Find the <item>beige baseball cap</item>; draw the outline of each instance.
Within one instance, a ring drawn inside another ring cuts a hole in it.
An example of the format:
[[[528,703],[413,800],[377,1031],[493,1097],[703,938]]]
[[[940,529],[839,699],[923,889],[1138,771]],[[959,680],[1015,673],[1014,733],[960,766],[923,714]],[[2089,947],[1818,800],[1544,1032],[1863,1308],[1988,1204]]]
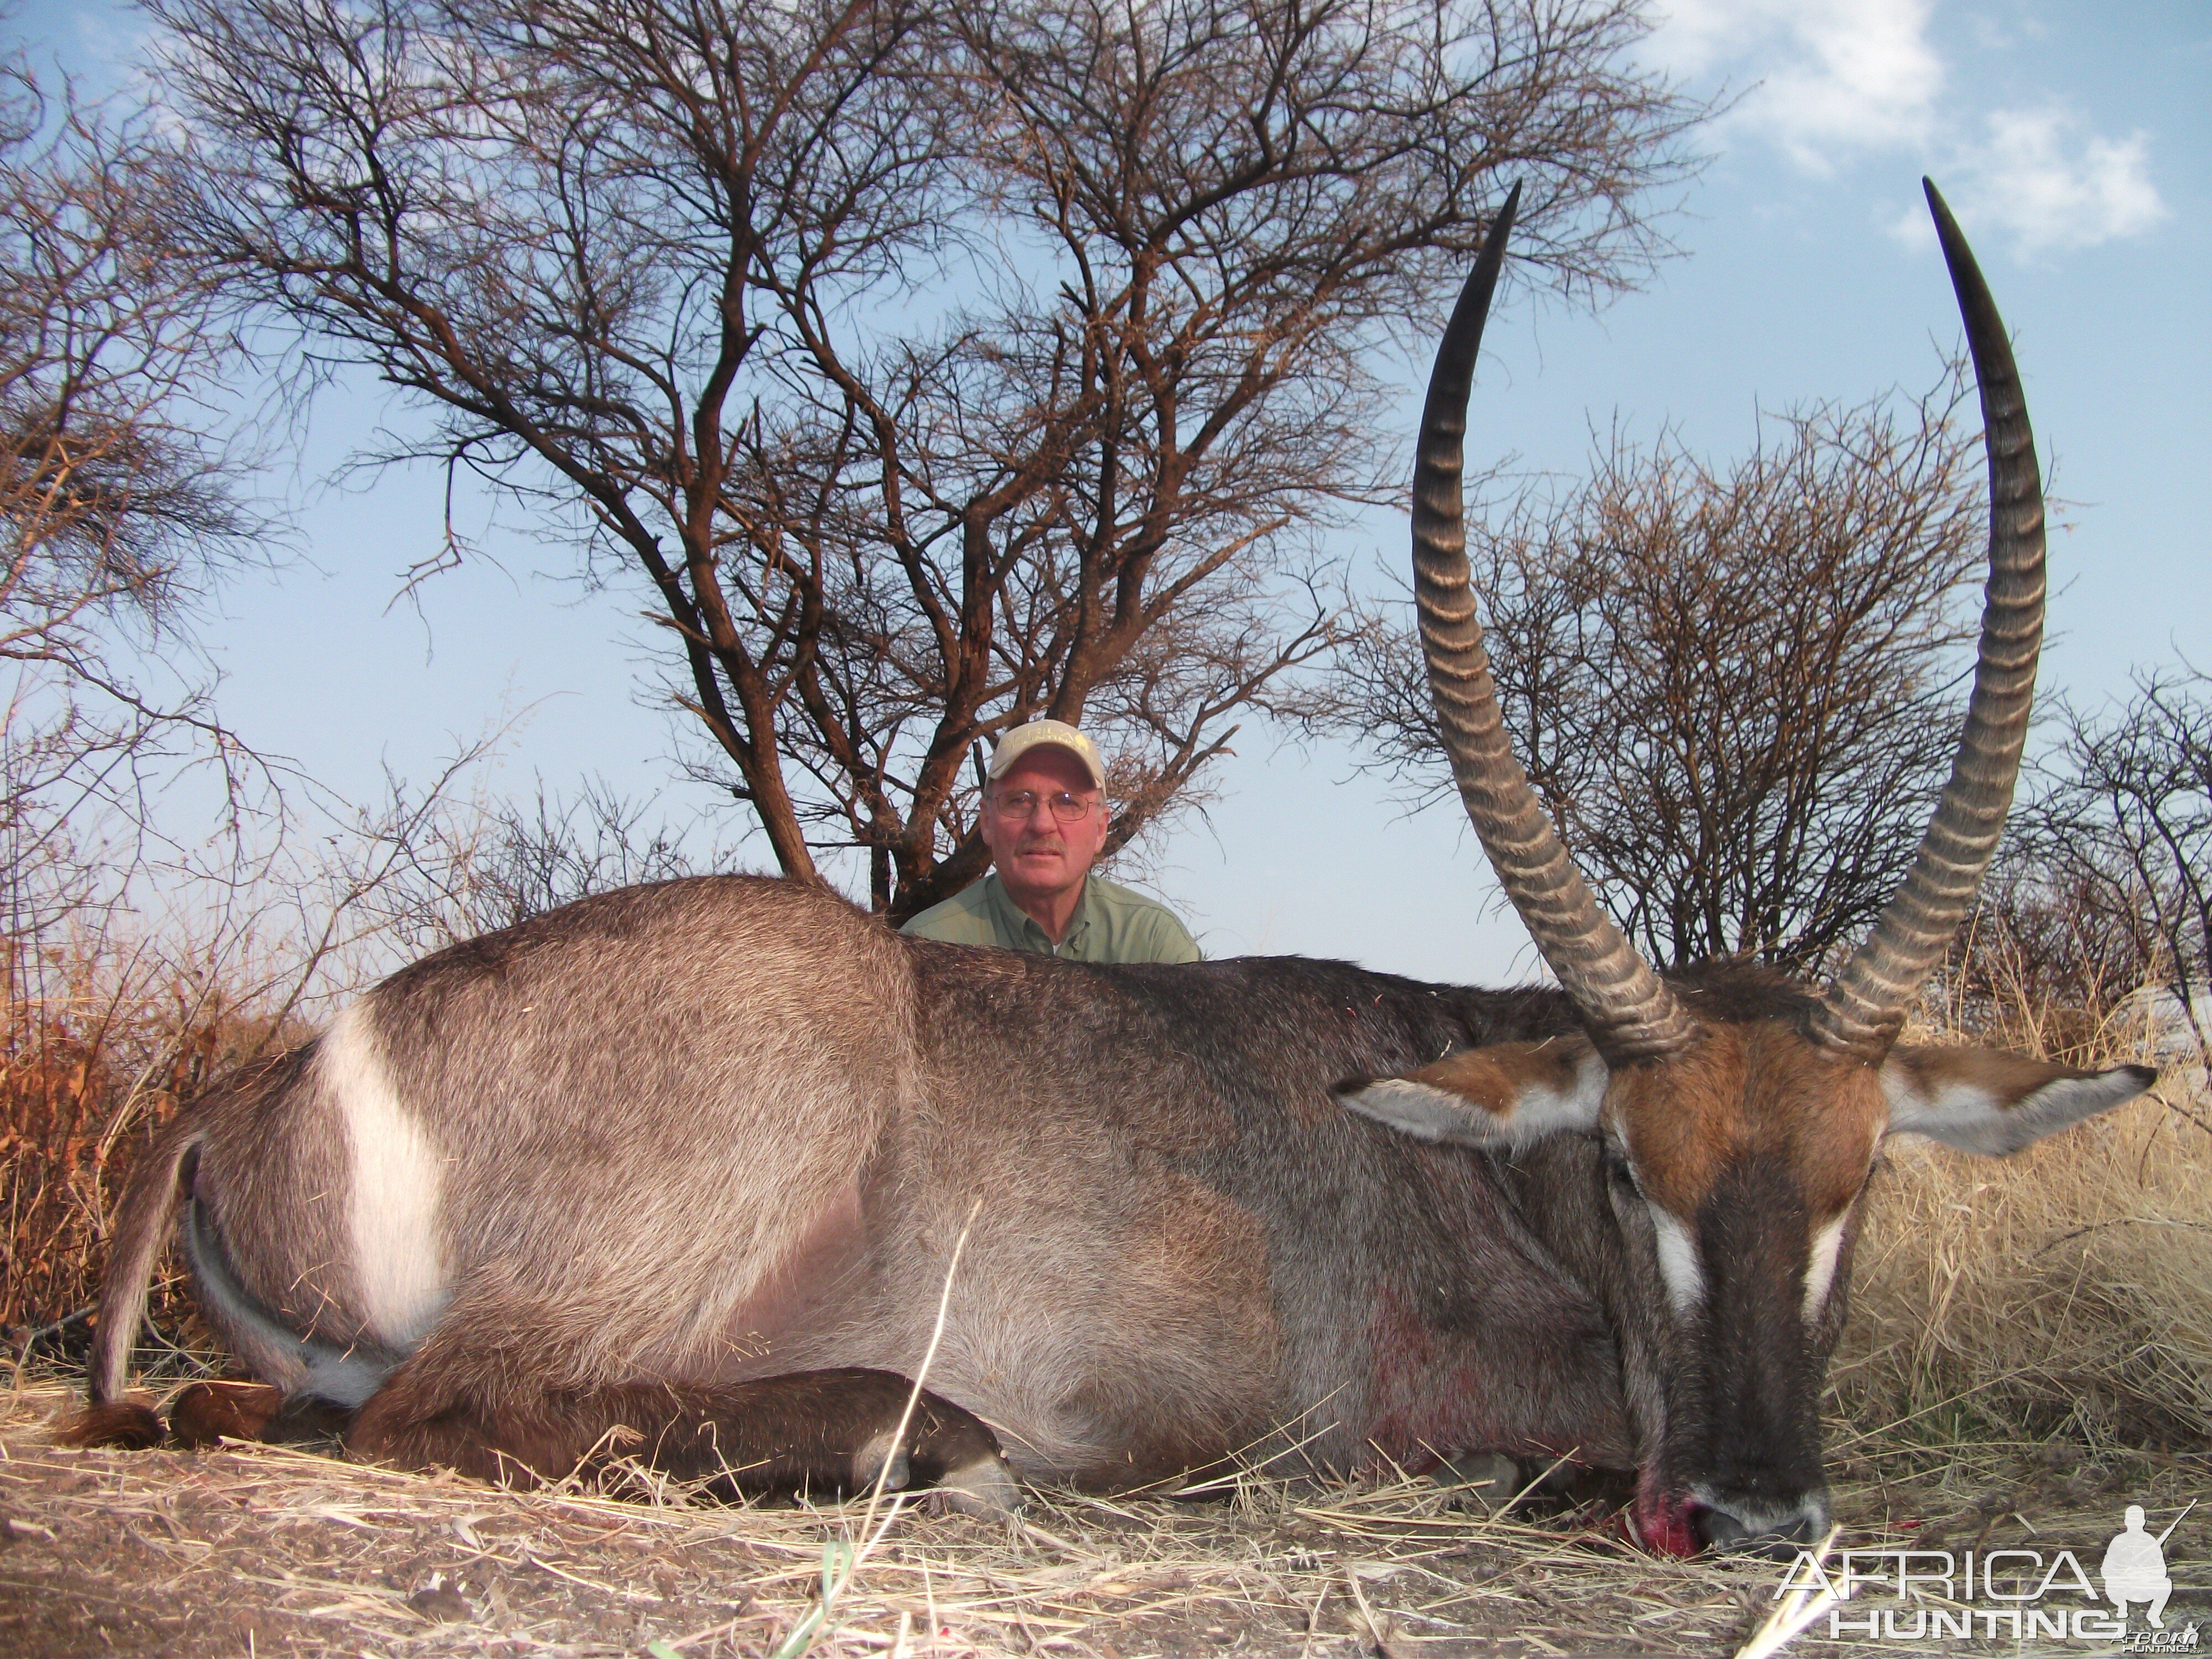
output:
[[[1006,733],[995,746],[986,768],[987,779],[996,781],[1024,755],[1042,745],[1059,747],[1073,753],[1082,763],[1097,788],[1105,789],[1105,772],[1101,754],[1091,739],[1070,724],[1047,718],[1035,720]]]

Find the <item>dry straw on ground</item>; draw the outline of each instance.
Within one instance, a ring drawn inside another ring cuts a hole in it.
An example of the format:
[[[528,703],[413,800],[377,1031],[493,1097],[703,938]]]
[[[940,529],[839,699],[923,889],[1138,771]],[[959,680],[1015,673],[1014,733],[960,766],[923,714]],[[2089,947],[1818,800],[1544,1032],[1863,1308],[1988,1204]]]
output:
[[[811,1619],[811,1651],[825,1656],[1261,1654],[1417,1656],[1735,1652],[1771,1612],[1782,1569],[1765,1560],[1657,1561],[1626,1546],[1613,1519],[1594,1511],[1501,1519],[1427,1480],[1393,1478],[1316,1490],[1250,1479],[1204,1502],[1039,1492],[1024,1522],[1003,1528],[905,1505],[827,1613],[816,1619],[826,1548],[858,1536],[862,1508],[716,1508],[635,1475],[604,1490],[510,1494],[447,1477],[398,1474],[279,1448],[128,1454],[61,1451],[51,1437],[79,1379],[22,1373],[0,1401],[0,1653],[400,1655],[478,1653],[770,1656]],[[2006,1164],[1902,1150],[1881,1175],[1832,1404],[1831,1463],[1844,1544],[2101,1550],[2129,1502],[2166,1518],[2212,1491],[2212,1143],[2203,1094],[2168,1093]],[[2212,1524],[2199,1510],[2167,1543],[2179,1622],[2212,1622]],[[1787,1650],[1870,1653],[1863,1640],[1831,1641],[1820,1620]]]

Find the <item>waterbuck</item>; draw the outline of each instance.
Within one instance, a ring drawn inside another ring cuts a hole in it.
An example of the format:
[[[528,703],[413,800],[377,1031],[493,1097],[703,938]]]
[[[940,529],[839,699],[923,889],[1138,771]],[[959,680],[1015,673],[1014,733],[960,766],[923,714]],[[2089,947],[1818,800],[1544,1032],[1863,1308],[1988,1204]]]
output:
[[[187,1436],[334,1417],[357,1455],[528,1479],[617,1454],[738,1491],[934,1480],[970,1508],[1016,1506],[1016,1477],[1124,1488],[1242,1456],[1278,1469],[1335,1471],[1483,1449],[1636,1473],[1632,1526],[1656,1550],[1807,1539],[1826,1524],[1816,1403],[1844,1311],[1853,1239],[1883,1137],[1904,1130],[2000,1154],[2138,1094],[2153,1073],[2132,1066],[2095,1074],[1992,1052],[1899,1044],[1904,1012],[1966,911],[2008,806],[2028,714],[2045,591],[2040,483],[2008,339],[1958,228],[1929,190],[1980,382],[1991,487],[1990,574],[1975,686],[1957,763],[1907,882],[1833,984],[1812,988],[1747,967],[1656,975],[1595,904],[1507,746],[1468,585],[1459,484],[1465,403],[1514,204],[1495,225],[1439,347],[1419,437],[1413,525],[1422,638],[1455,772],[1483,845],[1559,985],[1499,991],[1421,984],[1338,963],[1279,958],[1118,969],[907,939],[818,888],[744,876],[673,882],[592,898],[422,960],[359,998],[320,1038],[179,1117],[144,1154],[123,1206],[100,1312],[84,1437],[149,1437],[161,1425],[121,1394],[151,1267],[177,1211],[201,1306],[264,1387],[245,1401],[200,1389],[175,1415]],[[962,1240],[916,1419],[896,1429]]]

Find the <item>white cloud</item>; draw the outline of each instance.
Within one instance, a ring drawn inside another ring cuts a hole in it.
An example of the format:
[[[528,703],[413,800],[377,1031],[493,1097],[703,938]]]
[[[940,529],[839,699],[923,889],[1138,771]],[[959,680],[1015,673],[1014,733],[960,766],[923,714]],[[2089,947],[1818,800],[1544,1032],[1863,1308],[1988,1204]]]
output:
[[[1959,160],[1965,181],[1960,195],[1972,204],[1976,218],[2007,229],[2022,255],[2071,250],[2141,234],[2169,215],[2148,174],[2148,143],[2141,131],[2117,141],[2088,131],[2079,118],[2059,107],[2034,110],[1999,110],[1985,117],[1986,141],[1963,147]]]
[[[1905,151],[1942,181],[1954,203],[1978,223],[2007,234],[2021,257],[2080,248],[2141,234],[2168,216],[2148,169],[2148,136],[2139,131],[2118,140],[2094,131],[2078,114],[2059,103],[1984,112],[1978,132],[1946,112],[1947,65],[1929,35],[1932,0],[1674,0],[1642,54],[1654,65],[1692,81],[1719,82],[1742,91],[1720,131],[1776,146],[1800,168],[1826,177],[1861,153]],[[1917,204],[1893,228],[1908,241],[1933,243],[1932,233]]]
[[[1846,151],[1923,142],[1933,127],[1936,103],[1944,79],[1943,64],[1927,40],[1928,0],[1676,0],[1647,46],[1646,55],[1659,64],[1686,76],[1717,76],[1746,90],[1728,120],[1780,144],[1800,166],[1825,174]]]
[[[1991,239],[2004,235],[2021,258],[2084,248],[2139,234],[2168,217],[2169,211],[2148,175],[2148,140],[2141,131],[2118,141],[2087,133],[2079,117],[2059,106],[2031,110],[1999,110],[1984,117],[1985,138],[1954,146],[1937,178],[1960,217]],[[1916,202],[1889,225],[1890,234],[1908,246],[1933,247],[1936,237],[1925,213]]]

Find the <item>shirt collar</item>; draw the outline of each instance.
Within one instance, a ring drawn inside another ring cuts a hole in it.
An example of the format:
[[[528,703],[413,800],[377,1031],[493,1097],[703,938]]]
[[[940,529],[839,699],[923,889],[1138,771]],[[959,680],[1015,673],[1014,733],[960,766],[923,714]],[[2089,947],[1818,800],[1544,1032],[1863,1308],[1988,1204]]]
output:
[[[1064,956],[1071,953],[1095,917],[1092,889],[1088,871],[1066,933],[1056,948],[1036,921],[1012,901],[994,869],[986,878],[986,893],[1001,928],[1012,937],[1026,941],[1034,948],[1044,953]]]

